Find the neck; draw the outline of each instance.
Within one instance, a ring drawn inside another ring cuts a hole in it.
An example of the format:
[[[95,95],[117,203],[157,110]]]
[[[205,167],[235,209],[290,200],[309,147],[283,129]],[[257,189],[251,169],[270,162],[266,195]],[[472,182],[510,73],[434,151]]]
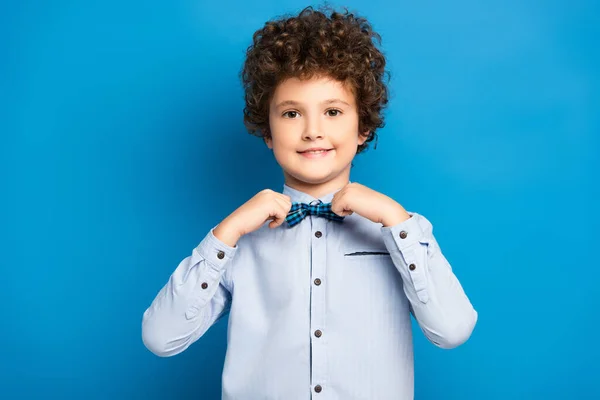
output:
[[[285,182],[286,185],[294,189],[307,194],[315,198],[319,198],[343,188],[345,186],[349,183],[349,173],[343,173],[336,177],[327,181],[321,182],[306,182],[298,179],[284,172]]]

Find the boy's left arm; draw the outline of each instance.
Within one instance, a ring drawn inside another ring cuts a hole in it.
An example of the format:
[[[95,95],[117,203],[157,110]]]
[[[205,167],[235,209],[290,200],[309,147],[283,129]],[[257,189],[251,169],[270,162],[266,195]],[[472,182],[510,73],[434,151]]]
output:
[[[332,211],[343,216],[356,213],[374,222],[383,223],[381,229],[384,241],[394,263],[402,277],[404,291],[410,303],[412,312],[427,338],[437,346],[448,349],[459,346],[469,338],[477,321],[478,316],[434,237],[432,224],[423,216],[417,213],[408,212],[398,203],[389,197],[353,181],[335,194],[332,200]]]
[[[432,224],[423,216],[417,213],[402,210],[388,217],[383,219],[382,234],[393,261],[402,276],[404,291],[410,303],[412,312],[423,332],[431,342],[441,348],[450,349],[459,346],[469,338],[475,326],[478,316],[434,237]]]

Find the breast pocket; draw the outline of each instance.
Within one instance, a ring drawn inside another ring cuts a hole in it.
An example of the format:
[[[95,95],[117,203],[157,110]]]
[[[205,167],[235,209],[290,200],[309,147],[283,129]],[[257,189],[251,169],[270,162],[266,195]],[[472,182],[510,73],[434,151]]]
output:
[[[343,249],[343,257],[344,263],[350,267],[363,266],[366,268],[370,268],[387,269],[393,265],[389,251],[384,247],[376,247],[362,246],[348,246]]]
[[[344,256],[348,257],[352,257],[359,256],[357,257],[370,256],[389,256],[389,252],[382,250],[349,250],[349,252],[344,254]]]
[[[343,250],[344,258],[350,260],[354,260],[374,258],[389,258],[390,256],[389,251],[385,248],[367,248],[363,246],[346,246]]]
[[[405,296],[403,292],[402,279],[387,248],[378,245],[374,246],[367,246],[359,244],[353,246],[342,246],[342,254],[339,271],[339,279],[352,295],[351,299],[346,299],[349,303],[369,301],[372,310],[402,309],[405,305]]]

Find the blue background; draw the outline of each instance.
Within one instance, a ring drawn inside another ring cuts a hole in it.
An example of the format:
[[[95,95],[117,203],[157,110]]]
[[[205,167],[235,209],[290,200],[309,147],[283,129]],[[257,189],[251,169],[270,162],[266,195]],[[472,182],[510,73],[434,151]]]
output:
[[[298,11],[310,3],[294,1],[262,1],[257,4],[187,1],[127,1],[79,2],[62,0],[50,2],[3,2],[0,8],[0,248],[2,321],[0,331],[0,399],[38,398],[87,399],[219,399],[228,320],[223,319],[182,355],[160,359],[145,349],[141,340],[141,315],[178,264],[220,220],[263,188],[282,190],[282,172],[267,147],[244,130],[242,119],[243,98],[238,73],[253,32],[274,16]],[[510,1],[398,2],[371,0],[344,3],[370,20],[381,35],[392,75],[390,104],[377,147],[355,158],[351,179],[391,196],[407,209],[423,214],[434,224],[434,233],[479,314],[479,323],[468,343],[452,351],[435,348],[415,326],[416,399],[600,399],[598,261],[598,170],[600,89],[600,7],[593,1]]]

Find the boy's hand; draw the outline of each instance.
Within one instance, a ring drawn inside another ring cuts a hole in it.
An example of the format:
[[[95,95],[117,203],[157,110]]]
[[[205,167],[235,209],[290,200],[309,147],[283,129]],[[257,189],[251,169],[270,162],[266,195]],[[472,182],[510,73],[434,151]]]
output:
[[[217,237],[226,239],[225,242],[233,246],[238,239],[242,236],[258,229],[268,220],[273,220],[269,225],[270,228],[275,228],[281,225],[285,220],[292,206],[291,198],[284,194],[276,192],[270,189],[265,189],[258,193],[228,216],[216,229],[214,233]]]
[[[345,216],[353,214],[354,212],[374,222],[383,224],[383,226],[392,226],[401,223],[411,217],[401,205],[389,197],[356,182],[353,182],[348,184],[339,191],[333,196],[331,209],[336,215]]]

